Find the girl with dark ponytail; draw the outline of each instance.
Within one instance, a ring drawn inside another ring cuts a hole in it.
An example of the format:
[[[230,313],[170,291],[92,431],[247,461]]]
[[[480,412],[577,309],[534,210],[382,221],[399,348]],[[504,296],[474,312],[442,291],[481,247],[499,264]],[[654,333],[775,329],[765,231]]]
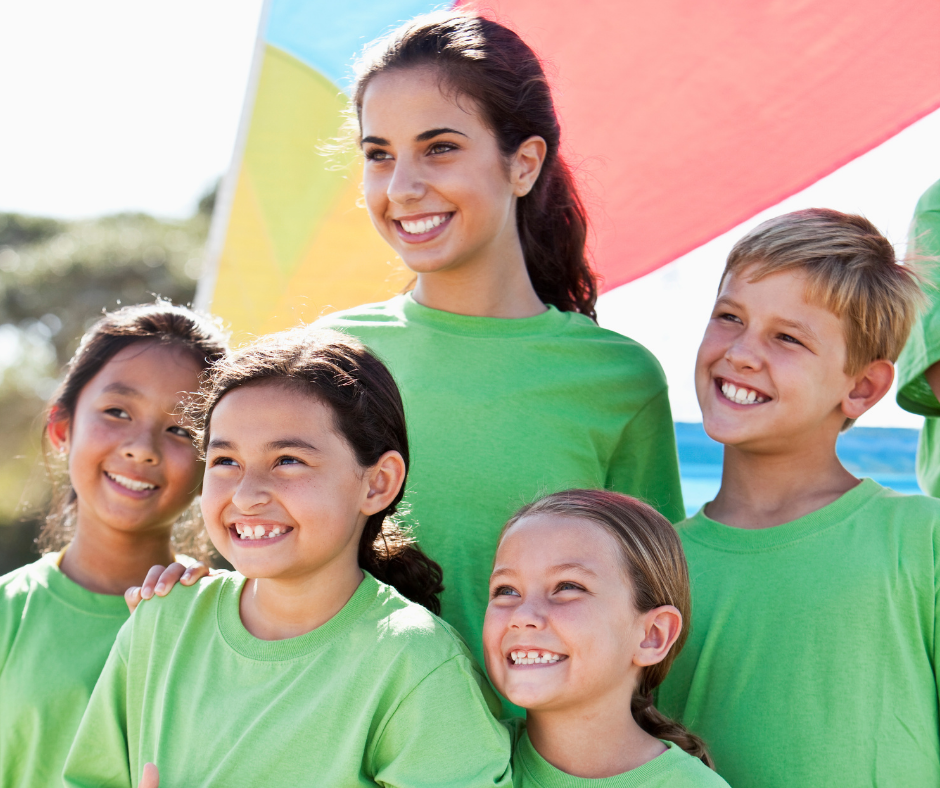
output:
[[[513,722],[516,738],[513,768],[516,788],[550,785],[561,788],[595,785],[619,785],[652,788],[726,788],[700,739],[656,710],[653,697],[687,638],[691,611],[689,575],[679,537],[669,522],[650,507],[633,498],[608,491],[570,490],[553,494],[522,508],[508,521],[500,537],[490,582],[489,602],[484,628],[484,648],[490,677],[499,691],[526,710],[526,720]]]
[[[147,784],[184,785],[384,785],[511,786],[509,737],[494,715],[500,706],[482,671],[453,629],[435,616],[442,570],[421,552],[395,518],[410,460],[402,399],[388,370],[358,341],[332,331],[301,329],[268,336],[216,363],[193,413],[206,463],[201,504],[207,531],[216,548],[235,568],[142,603],[119,635],[80,727],[65,769],[66,786],[138,784],[149,760]]]
[[[517,34],[502,25],[474,14],[449,11],[418,17],[367,48],[357,66],[349,118],[364,159],[363,199],[376,229],[417,277],[412,293],[325,317],[317,324],[354,334],[382,358],[400,384],[411,433],[414,456],[406,517],[423,549],[445,569],[442,616],[460,631],[478,654],[485,601],[478,592],[488,575],[498,529],[521,502],[539,493],[576,486],[612,489],[644,498],[673,521],[684,517],[675,444],[665,378],[656,358],[633,341],[596,325],[597,284],[586,251],[587,217],[571,171],[561,155],[561,133],[548,82],[538,57]]]

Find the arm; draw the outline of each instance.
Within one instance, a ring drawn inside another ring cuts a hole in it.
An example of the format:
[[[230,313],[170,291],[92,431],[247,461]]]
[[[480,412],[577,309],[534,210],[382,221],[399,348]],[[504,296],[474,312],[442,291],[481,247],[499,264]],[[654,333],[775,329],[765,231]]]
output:
[[[484,786],[511,788],[510,760],[511,756],[509,733],[493,714],[500,707],[485,678],[475,669],[468,658],[462,656],[449,659],[421,681],[400,704],[379,734],[368,761],[373,778],[378,784],[392,788],[445,788],[477,788]]]
[[[64,772],[64,784],[70,788],[132,788],[131,768],[127,732],[127,666],[123,645],[130,627],[130,621],[121,630],[93,692],[66,761]]]
[[[608,489],[640,498],[651,505],[673,523],[685,519],[686,515],[682,497],[675,433],[666,387],[665,387],[646,404],[627,426],[611,458],[606,485]]]

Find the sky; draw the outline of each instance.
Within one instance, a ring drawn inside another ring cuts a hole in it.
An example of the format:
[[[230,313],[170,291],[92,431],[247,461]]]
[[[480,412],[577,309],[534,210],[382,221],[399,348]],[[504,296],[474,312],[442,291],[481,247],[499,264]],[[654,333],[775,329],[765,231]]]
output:
[[[197,202],[231,163],[263,0],[30,0],[0,4],[0,73],[5,74],[0,127],[0,210],[73,219],[134,210],[180,219],[194,212]],[[667,373],[674,416],[678,421],[700,421],[692,381],[694,359],[724,260],[735,240],[763,219],[790,210],[819,205],[864,214],[902,248],[916,199],[940,176],[940,115],[938,111],[817,183],[647,277],[601,296],[598,311],[601,324],[639,340],[656,354]],[[865,426],[920,426],[920,419],[898,409],[890,395],[858,422]]]

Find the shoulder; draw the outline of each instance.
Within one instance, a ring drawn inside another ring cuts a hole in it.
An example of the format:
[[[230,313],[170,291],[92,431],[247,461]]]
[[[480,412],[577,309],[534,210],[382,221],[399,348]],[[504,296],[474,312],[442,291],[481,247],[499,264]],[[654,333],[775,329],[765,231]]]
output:
[[[123,637],[145,642],[158,632],[162,635],[172,632],[181,632],[194,617],[214,618],[219,596],[227,583],[231,583],[237,574],[228,572],[223,572],[207,577],[188,587],[178,584],[164,597],[155,596],[140,603],[125,628],[129,633]]]
[[[903,494],[869,480],[864,481],[876,490],[855,513],[856,517],[873,518],[896,518],[906,524],[910,528],[926,528],[932,531],[937,531],[940,524],[940,500],[929,496],[918,494]]]
[[[392,326],[404,326],[407,321],[404,312],[404,296],[398,296],[387,301],[360,305],[349,309],[331,313],[320,318],[311,325],[315,328],[323,328],[344,331],[355,334],[357,329],[373,327],[378,328]]]
[[[917,215],[929,212],[940,211],[940,180],[938,180],[927,189],[919,199],[915,209],[915,215]]]
[[[394,650],[409,649],[430,665],[439,664],[455,657],[473,658],[466,644],[453,627],[424,607],[405,598],[393,587],[377,581],[378,587],[375,604],[377,616],[379,641]]]
[[[43,556],[36,561],[13,570],[0,578],[0,607],[7,609],[23,602],[29,595],[37,590],[48,589],[51,573],[57,571],[56,566],[57,553],[50,553]]]
[[[698,758],[690,754],[673,744],[667,754],[671,757],[671,766],[668,785],[672,788],[728,788],[727,782],[719,775],[707,766]]]

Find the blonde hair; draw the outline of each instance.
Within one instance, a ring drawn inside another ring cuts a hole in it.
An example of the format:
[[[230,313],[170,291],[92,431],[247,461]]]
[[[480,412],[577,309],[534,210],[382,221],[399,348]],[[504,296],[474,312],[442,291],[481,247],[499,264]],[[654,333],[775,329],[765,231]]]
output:
[[[748,268],[748,280],[756,281],[775,273],[798,270],[807,277],[806,300],[832,311],[843,323],[847,351],[844,372],[853,376],[874,360],[896,361],[906,341],[924,299],[917,270],[898,261],[893,246],[866,217],[830,210],[814,208],[784,214],[762,223],[738,241],[729,255],[719,286],[719,290],[728,276]]]
[[[587,520],[601,527],[614,538],[620,549],[625,573],[631,582],[637,610],[642,613],[664,605],[676,606],[682,617],[682,626],[678,637],[662,661],[642,668],[630,705],[633,717],[643,730],[658,738],[671,741],[712,768],[713,764],[703,741],[680,724],[662,715],[654,706],[652,693],[663,681],[688,636],[691,616],[691,596],[688,570],[680,539],[670,522],[649,505],[629,496],[605,490],[572,489],[548,495],[520,509],[504,526],[500,539],[515,525],[525,517],[545,514]]]

